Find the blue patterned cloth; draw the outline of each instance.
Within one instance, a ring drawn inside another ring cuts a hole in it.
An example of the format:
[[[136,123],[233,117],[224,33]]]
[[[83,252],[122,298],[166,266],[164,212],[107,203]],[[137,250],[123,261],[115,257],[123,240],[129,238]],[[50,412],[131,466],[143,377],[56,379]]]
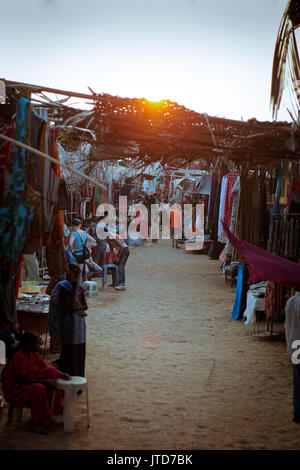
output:
[[[239,263],[238,268],[238,276],[237,281],[236,294],[233,309],[232,314],[230,318],[237,320],[238,320],[242,301],[243,284],[244,268],[244,264]]]
[[[11,263],[17,263],[21,254],[28,234],[30,229],[32,220],[34,216],[34,209],[24,198],[26,172],[26,150],[13,144],[10,158],[9,175],[9,189],[5,200],[3,206],[0,210],[0,237],[1,241],[0,248],[0,255],[5,256]],[[16,114],[16,128],[14,138],[18,141],[24,143],[28,143],[30,104],[28,100],[21,98],[17,101]]]

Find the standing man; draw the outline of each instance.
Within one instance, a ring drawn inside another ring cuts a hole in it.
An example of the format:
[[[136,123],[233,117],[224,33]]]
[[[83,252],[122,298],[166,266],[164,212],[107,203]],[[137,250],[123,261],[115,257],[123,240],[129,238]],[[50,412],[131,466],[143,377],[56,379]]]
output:
[[[286,303],[285,311],[286,319],[285,326],[287,349],[287,354],[292,358],[293,366],[293,406],[294,404],[293,421],[296,423],[300,423],[300,358],[293,353],[300,347],[300,292],[296,292]],[[298,341],[298,344],[295,342]]]
[[[119,285],[114,288],[120,290],[125,290],[125,265],[130,253],[127,245],[116,233],[110,232],[108,234],[107,241],[110,248],[112,251],[115,247],[118,252],[118,254],[114,262],[118,267],[119,281]]]
[[[174,248],[181,249],[179,248],[178,243],[179,239],[177,238],[175,239],[176,232],[180,230],[181,228],[181,234],[182,232],[182,211],[178,208],[175,207],[170,213],[171,230],[172,248]]]

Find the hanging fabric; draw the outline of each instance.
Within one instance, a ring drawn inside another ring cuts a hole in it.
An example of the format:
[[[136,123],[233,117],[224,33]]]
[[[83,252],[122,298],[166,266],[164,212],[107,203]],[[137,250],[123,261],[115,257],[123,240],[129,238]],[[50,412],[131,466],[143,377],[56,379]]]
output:
[[[235,233],[237,220],[238,208],[239,201],[240,187],[240,176],[238,176],[232,188],[231,193],[232,200],[233,200],[232,204],[232,208],[230,224],[230,230],[234,233]],[[225,248],[225,253],[227,257],[231,259],[232,257],[233,252],[233,248],[229,241],[228,239]]]
[[[249,265],[250,278],[248,282],[253,283],[266,280],[275,281],[279,284],[290,287],[300,288],[300,265],[270,253],[258,247],[241,240],[232,233],[226,225],[223,225],[226,234],[230,242],[247,262]]]
[[[24,149],[13,144],[10,160],[9,173],[9,189],[2,208],[0,208],[0,236],[1,240],[0,249],[0,255],[10,262],[17,263],[22,252],[23,248],[34,214],[33,208],[24,200],[26,161],[26,154]],[[15,139],[24,143],[28,142],[28,124],[30,108],[30,102],[24,98],[20,98],[17,103],[16,114],[16,122]]]
[[[224,213],[225,203],[225,199],[227,183],[227,175],[225,175],[222,179],[221,189],[220,198],[219,210],[218,229],[218,240],[221,236],[222,232],[222,227],[221,220],[223,219]]]
[[[238,275],[237,282],[235,299],[232,313],[231,318],[237,320],[238,320],[240,313],[241,306],[242,300],[243,280],[244,268],[244,264],[239,263],[238,268]]]
[[[222,228],[221,220],[224,220],[227,225],[230,226],[232,212],[233,198],[232,190],[237,179],[240,174],[233,172],[228,174],[224,178],[224,187],[222,182],[221,198],[222,200],[220,203],[219,229],[218,234],[218,238],[219,242],[224,243],[228,242],[225,234]]]
[[[8,173],[9,166],[9,162],[11,151],[12,143],[0,139],[0,207],[2,207],[9,188],[9,171]],[[0,133],[12,138],[14,134],[14,132],[12,124],[6,125],[5,123],[0,129]]]
[[[57,208],[61,210],[63,210],[72,211],[71,204],[71,196],[66,183],[65,180],[61,179],[59,180],[58,195],[58,203]]]
[[[44,219],[44,232],[48,233],[52,231],[55,215],[55,211],[57,207],[58,197],[59,176],[56,173],[56,166],[52,162],[48,160],[44,160],[43,167],[43,205],[45,218]],[[54,138],[54,131],[46,124],[43,134],[44,138],[42,144],[44,147],[44,152],[51,155],[58,160],[58,151],[56,154],[55,150],[58,148],[54,144],[53,140]]]
[[[42,242],[42,236],[44,217],[42,198],[42,193],[40,177],[40,169],[39,165],[42,159],[38,159],[32,152],[27,152],[26,181],[25,199],[34,208],[34,217],[23,250],[23,254],[32,254],[36,252],[41,248]],[[31,111],[31,147],[38,149],[40,144],[40,140],[41,132],[44,121],[35,113]]]
[[[274,207],[271,214],[269,228],[269,234],[270,234],[272,227],[273,219],[273,215],[276,214],[280,213],[280,207],[279,203],[280,197],[281,186],[283,175],[283,166],[280,166],[278,175],[277,180],[276,193],[275,198],[275,202]]]

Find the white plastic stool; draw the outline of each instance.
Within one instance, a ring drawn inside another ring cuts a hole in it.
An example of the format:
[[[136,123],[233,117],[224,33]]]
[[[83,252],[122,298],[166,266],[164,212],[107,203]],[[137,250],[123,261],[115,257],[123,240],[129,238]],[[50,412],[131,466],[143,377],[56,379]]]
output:
[[[86,293],[90,295],[96,294],[97,296],[98,294],[98,286],[97,282],[93,281],[86,281],[83,283],[83,287],[86,289]]]
[[[67,432],[74,432],[75,422],[78,418],[85,417],[87,418],[87,426],[90,427],[89,414],[88,387],[86,378],[77,376],[73,376],[71,380],[67,380],[59,379],[56,382],[56,388],[64,391],[64,409],[63,414],[64,430]],[[85,390],[86,394],[86,414],[79,416],[76,415],[77,399],[77,392]],[[52,412],[56,391],[53,394],[51,410]]]

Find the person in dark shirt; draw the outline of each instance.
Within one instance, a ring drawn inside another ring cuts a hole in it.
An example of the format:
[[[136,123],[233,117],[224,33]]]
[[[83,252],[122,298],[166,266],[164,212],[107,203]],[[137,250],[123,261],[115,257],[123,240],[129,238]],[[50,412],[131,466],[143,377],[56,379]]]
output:
[[[115,249],[119,252],[114,262],[118,267],[119,281],[119,285],[114,288],[120,290],[125,290],[125,265],[130,254],[127,244],[115,233],[109,231],[108,233],[107,242],[111,250]]]

